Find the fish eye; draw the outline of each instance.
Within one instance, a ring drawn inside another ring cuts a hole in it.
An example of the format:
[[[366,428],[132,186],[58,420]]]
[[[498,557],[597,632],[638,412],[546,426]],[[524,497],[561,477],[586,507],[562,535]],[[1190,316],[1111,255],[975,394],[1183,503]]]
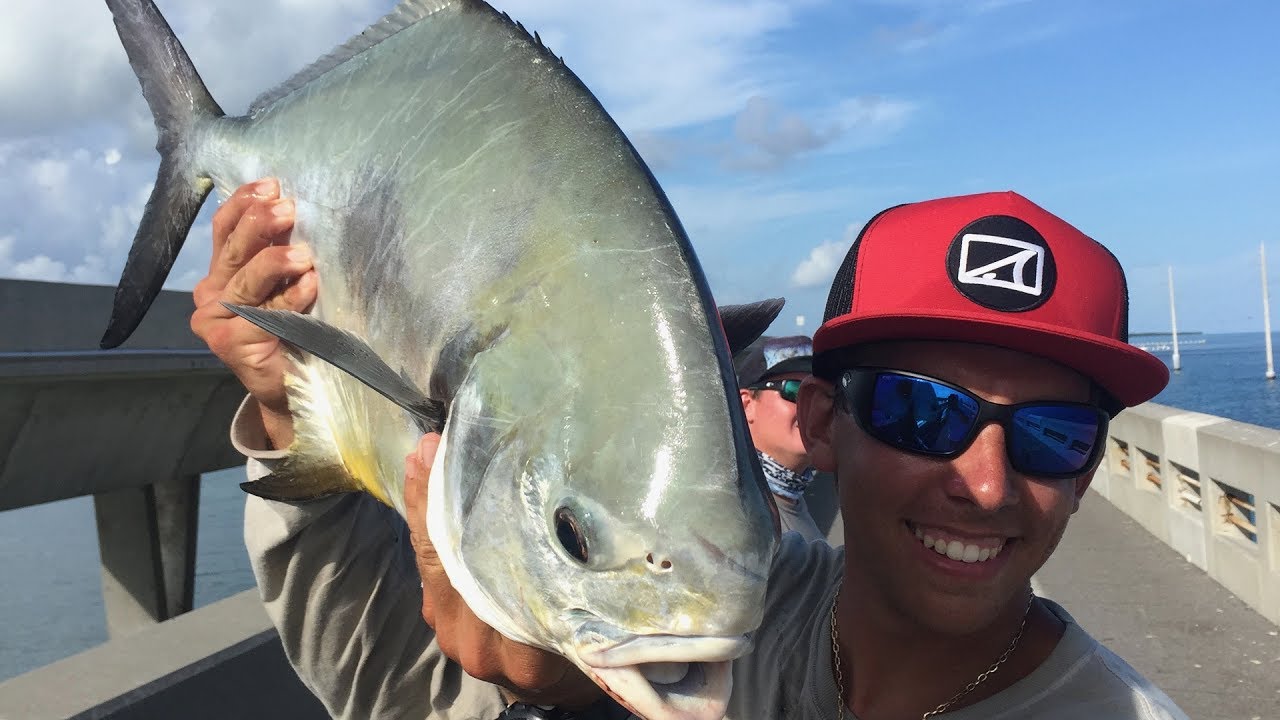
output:
[[[586,540],[581,530],[578,520],[570,508],[562,506],[556,510],[554,516],[556,536],[559,542],[569,555],[579,562],[584,564],[588,563],[588,552]]]

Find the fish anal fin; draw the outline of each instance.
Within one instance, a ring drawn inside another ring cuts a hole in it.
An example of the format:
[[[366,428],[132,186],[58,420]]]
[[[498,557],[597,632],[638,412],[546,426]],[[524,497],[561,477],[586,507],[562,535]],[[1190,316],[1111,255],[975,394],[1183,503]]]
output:
[[[296,370],[286,375],[285,381],[290,411],[294,420],[294,440],[288,449],[289,455],[278,466],[279,474],[292,478],[291,482],[300,483],[317,497],[344,492],[366,491],[384,504],[392,505],[379,478],[374,442],[368,431],[367,418],[359,414],[357,408],[329,397],[329,392],[345,393],[335,383],[347,382],[362,387],[357,381],[331,365],[308,362],[298,352],[289,352]],[[315,480],[299,480],[304,476],[314,476]]]
[[[247,493],[270,500],[295,502],[313,500],[339,494],[363,491],[344,469],[331,466],[293,467],[286,459],[267,476],[258,480],[241,483],[239,487]]]

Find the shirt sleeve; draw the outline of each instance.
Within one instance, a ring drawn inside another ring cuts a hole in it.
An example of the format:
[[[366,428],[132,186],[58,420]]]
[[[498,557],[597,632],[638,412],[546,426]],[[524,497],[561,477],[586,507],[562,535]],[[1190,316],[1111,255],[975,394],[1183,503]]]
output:
[[[433,631],[421,618],[422,590],[405,522],[396,512],[364,494],[348,494],[307,502],[280,502],[249,496],[245,507],[245,541],[266,611],[277,629],[288,659],[305,685],[316,695],[334,718],[431,718],[473,720],[495,719],[505,706],[496,687],[472,678],[440,651]],[[260,450],[268,446],[252,399],[245,400],[232,423],[232,442],[247,458],[250,481],[266,477],[285,452]]]
[[[802,496],[794,501],[783,498],[775,498],[775,503],[778,508],[781,528],[782,533],[797,532],[807,542],[827,540],[817,526],[808,508],[805,498]]]

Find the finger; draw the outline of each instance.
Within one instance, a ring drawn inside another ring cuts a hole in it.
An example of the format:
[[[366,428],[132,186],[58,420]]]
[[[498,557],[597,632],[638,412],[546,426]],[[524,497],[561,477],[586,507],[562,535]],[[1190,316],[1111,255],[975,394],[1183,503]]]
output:
[[[265,247],[251,259],[231,278],[219,299],[226,303],[254,306],[260,306],[279,291],[285,283],[299,279],[313,268],[310,250],[303,245]],[[234,314],[224,309],[226,318]]]
[[[423,601],[422,614],[427,623],[434,627],[437,615],[434,600],[438,587],[428,589],[427,580],[438,561],[427,535],[426,520],[426,490],[430,472],[430,464],[439,441],[439,435],[431,432],[420,439],[418,451],[406,457],[404,496],[407,521],[410,531],[410,539],[423,585]],[[435,584],[441,581],[437,578],[431,578]],[[427,457],[427,462],[422,462],[421,457]]]
[[[234,347],[267,341],[271,336],[226,308],[222,303],[261,306],[286,281],[297,279],[299,288],[294,292],[309,304],[314,301],[317,279],[305,280],[306,275],[315,275],[308,260],[291,259],[289,253],[299,247],[305,252],[305,246],[267,248],[252,260],[220,294],[212,295],[209,287],[205,286],[199,294],[205,299],[192,316],[190,325],[194,333],[205,341],[216,354]]]
[[[415,453],[406,458],[406,479],[404,491],[406,512],[411,533],[426,537],[426,509],[427,485],[441,437],[438,433],[427,433],[420,438]]]
[[[264,248],[286,243],[294,222],[294,202],[288,198],[271,201],[255,201],[243,213],[218,254],[215,258],[209,274],[210,281],[216,285],[224,286],[254,257]]]
[[[268,299],[264,306],[271,309],[288,310],[303,313],[308,312],[314,304],[318,296],[318,277],[317,272],[313,269],[307,271],[295,280],[287,283],[285,289]]]
[[[212,218],[213,238],[213,253],[211,258],[210,271],[212,271],[225,243],[247,209],[256,202],[275,200],[279,194],[279,183],[273,178],[266,178],[240,186],[217,210]]]

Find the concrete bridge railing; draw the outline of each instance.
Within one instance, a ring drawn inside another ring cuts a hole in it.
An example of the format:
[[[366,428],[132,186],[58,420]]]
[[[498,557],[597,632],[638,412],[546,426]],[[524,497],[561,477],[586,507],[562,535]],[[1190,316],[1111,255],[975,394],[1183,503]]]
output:
[[[1271,621],[1280,624],[1280,431],[1150,403],[1124,411],[1112,422],[1106,455],[1091,487]]]
[[[307,720],[327,716],[291,669],[255,589],[192,612],[201,474],[244,464],[230,444],[226,428],[244,392],[238,382],[187,327],[192,307],[190,293],[163,292],[125,348],[103,352],[96,347],[112,302],[113,288],[0,279],[0,512],[76,497],[93,497],[108,643],[0,683],[0,720],[190,718],[272,717],[281,720]]]

